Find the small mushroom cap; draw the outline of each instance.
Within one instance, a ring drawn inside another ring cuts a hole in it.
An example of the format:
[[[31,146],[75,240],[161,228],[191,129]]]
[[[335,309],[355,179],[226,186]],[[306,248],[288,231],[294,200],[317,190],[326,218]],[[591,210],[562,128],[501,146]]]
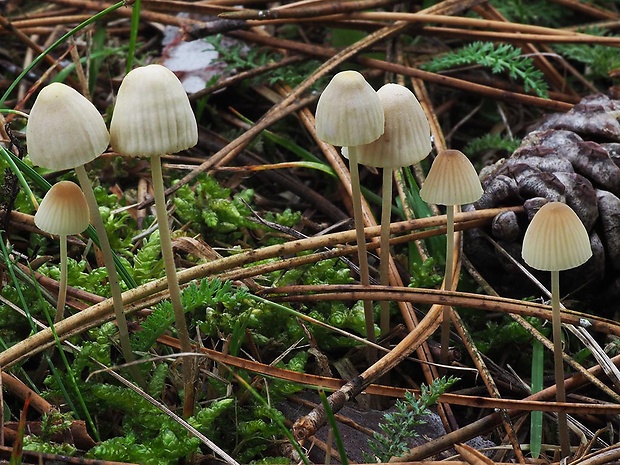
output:
[[[315,116],[317,137],[321,140],[337,146],[357,146],[370,143],[378,138],[384,132],[384,114],[378,95],[359,72],[353,71],[343,71],[334,76],[321,95],[318,102]]]
[[[370,143],[357,148],[358,162],[365,165],[392,169],[412,165],[426,158],[431,150],[430,126],[422,108],[414,94],[406,87],[391,82],[378,89],[377,93],[383,109],[385,118],[385,130],[382,136]]]
[[[89,209],[84,194],[78,185],[70,181],[60,181],[51,187],[43,199],[34,217],[35,225],[42,230],[50,234],[61,235],[72,235],[81,233],[89,226]]]
[[[589,237],[584,225],[574,211],[566,204],[559,202],[551,202],[544,205],[534,216],[527,229],[523,240],[522,255],[523,259],[530,267],[543,271],[559,271],[574,268],[586,262],[592,255]]]
[[[31,110],[26,129],[26,135],[28,151],[33,164],[53,170],[62,170],[74,168],[88,163],[103,153],[108,146],[110,137],[104,121],[101,115],[93,104],[76,90],[62,83],[52,83],[43,88],[37,97]]]
[[[457,150],[442,150],[437,155],[430,169],[425,182],[420,191],[420,197],[428,203],[443,205],[460,205],[474,202],[482,196],[483,190],[479,178],[473,165],[463,153]]]
[[[152,64],[134,69],[127,74],[120,85],[110,126],[111,142],[112,148],[120,153],[134,157],[160,155],[178,152],[194,146],[198,140],[197,123],[188,98],[182,84],[173,72],[161,65]]]

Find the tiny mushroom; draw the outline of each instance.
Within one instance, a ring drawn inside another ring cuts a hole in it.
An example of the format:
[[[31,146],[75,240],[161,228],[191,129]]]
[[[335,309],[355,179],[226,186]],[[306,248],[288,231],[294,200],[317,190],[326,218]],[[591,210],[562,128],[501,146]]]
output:
[[[124,155],[135,157],[150,157],[154,198],[162,251],[170,295],[175,317],[175,323],[182,351],[191,352],[192,348],[182,303],[180,289],[176,272],[167,212],[161,161],[161,156],[181,151],[194,146],[198,140],[197,122],[186,93],[182,84],[173,72],[161,65],[152,64],[134,69],[127,74],[120,85],[110,125],[111,145],[114,150]],[[185,394],[184,416],[189,416],[193,410],[193,376],[190,362],[186,362],[184,371]]]
[[[35,225],[44,232],[59,236],[60,246],[60,281],[55,322],[62,320],[64,316],[64,309],[66,300],[67,282],[67,236],[81,233],[89,226],[89,208],[83,192],[78,185],[70,181],[61,181],[51,187],[44,197],[34,217]]]
[[[364,165],[383,168],[381,232],[380,267],[380,284],[389,285],[389,232],[392,196],[392,179],[394,170],[417,163],[427,157],[431,150],[430,126],[422,108],[414,94],[407,87],[389,82],[376,91],[384,111],[385,123],[385,129],[383,135],[371,143],[357,147],[358,162]],[[381,301],[381,333],[386,334],[389,330],[389,302]]]
[[[359,72],[349,70],[337,73],[323,91],[318,101],[315,116],[317,137],[322,141],[341,147],[347,147],[350,164],[352,198],[360,271],[360,284],[368,286],[370,282],[362,206],[357,150],[357,146],[367,144],[377,139],[384,133],[385,116],[378,95]],[[364,307],[367,338],[371,341],[375,341],[372,301],[364,300]],[[368,353],[369,363],[377,356],[370,349]]]
[[[538,270],[551,272],[552,318],[552,326],[554,349],[556,392],[556,401],[561,402],[566,402],[561,335],[561,314],[559,298],[559,271],[574,268],[586,262],[592,255],[589,237],[585,227],[575,212],[566,204],[559,202],[550,202],[542,206],[534,216],[527,229],[523,240],[522,257],[529,266]],[[570,447],[567,418],[565,412],[558,412],[559,433],[562,457],[567,458],[570,454]]]
[[[447,227],[447,233],[446,266],[444,280],[444,290],[452,290],[453,276],[454,236],[454,206],[475,202],[482,196],[483,190],[475,168],[468,158],[461,152],[457,150],[443,150],[438,153],[431,167],[424,183],[420,191],[420,197],[428,203],[446,205]],[[441,353],[440,358],[442,363],[446,363],[448,358],[450,323],[450,306],[444,306],[441,330]]]
[[[91,218],[99,240],[111,290],[115,315],[119,331],[119,337],[124,358],[128,363],[135,360],[130,343],[127,323],[124,312],[118,276],[114,261],[114,257],[94,193],[84,165],[92,161],[103,153],[109,145],[110,137],[102,116],[91,102],[73,88],[61,83],[51,83],[43,88],[38,95],[31,109],[26,129],[27,150],[33,164],[52,170],[64,170],[74,168],[89,207]],[[139,370],[130,367],[134,379],[140,380]]]

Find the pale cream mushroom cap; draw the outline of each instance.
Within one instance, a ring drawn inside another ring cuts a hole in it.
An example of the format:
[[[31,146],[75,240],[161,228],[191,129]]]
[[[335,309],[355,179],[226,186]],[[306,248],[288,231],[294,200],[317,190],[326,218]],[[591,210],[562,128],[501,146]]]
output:
[[[384,114],[378,95],[359,72],[353,71],[343,71],[335,75],[320,96],[317,106],[315,117],[317,137],[321,140],[337,146],[357,146],[370,143],[378,138],[384,132]]]
[[[70,181],[60,181],[51,187],[43,199],[34,217],[35,225],[40,229],[50,234],[59,235],[72,235],[81,233],[89,226],[89,209],[84,194],[78,185]]]
[[[52,83],[43,88],[37,97],[31,110],[26,129],[27,148],[32,162],[36,165],[53,170],[62,170],[74,168],[88,163],[103,153],[109,144],[109,134],[102,116],[91,102],[73,88],[61,83]]]
[[[527,229],[523,240],[522,257],[527,264],[533,268],[543,271],[559,271],[574,268],[584,263],[592,256],[592,252],[588,235],[585,227],[574,211],[566,204],[559,202],[551,202],[544,205],[534,216]]]
[[[113,150],[128,156],[149,156],[173,153],[193,147],[198,141],[197,123],[188,98],[182,84],[173,72],[161,65],[153,64],[134,69],[127,74],[120,85],[110,125],[111,143]]]
[[[358,162],[365,165],[392,169],[412,165],[426,158],[431,150],[430,125],[419,102],[413,93],[404,86],[392,83],[387,83],[376,92],[383,108],[385,119],[385,131],[378,139],[368,144],[357,147]]]
[[[483,190],[475,168],[468,158],[461,152],[457,150],[441,150],[433,162],[426,179],[420,191],[420,197],[428,203],[443,205],[460,205],[474,202],[482,196]]]

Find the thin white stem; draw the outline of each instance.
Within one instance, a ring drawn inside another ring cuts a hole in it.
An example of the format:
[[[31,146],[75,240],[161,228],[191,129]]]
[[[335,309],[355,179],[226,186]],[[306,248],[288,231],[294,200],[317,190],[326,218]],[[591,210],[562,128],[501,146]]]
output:
[[[181,293],[175,265],[168,219],[161,163],[161,156],[155,154],[151,159],[151,170],[156,213],[160,238],[161,251],[164,261],[169,293],[174,313],[176,327],[182,352],[193,352],[181,299]],[[194,361],[188,359],[183,362],[184,398],[183,417],[193,416],[195,399],[194,372]]]
[[[60,249],[60,278],[55,322],[61,321],[64,317],[64,310],[66,302],[67,284],[68,277],[67,276],[67,235],[59,235]]]
[[[163,178],[161,164],[161,155],[151,156],[151,167],[153,188],[155,203],[156,213],[160,237],[162,255],[164,262],[170,296],[174,312],[176,328],[179,336],[180,345],[183,352],[192,352],[192,348],[181,299],[181,293],[175,266],[170,232],[164,192]]]
[[[559,271],[551,271],[552,314],[552,326],[554,350],[555,377],[556,389],[556,398],[557,402],[566,402],[566,395],[564,381],[564,376],[561,320],[561,314],[559,298],[560,293],[559,284]],[[570,444],[567,417],[566,412],[557,412],[558,419],[559,435],[562,458],[567,458],[570,454]]]
[[[446,259],[444,285],[444,290],[452,290],[453,277],[454,241],[454,205],[446,205],[446,212],[447,221],[446,240],[447,245],[446,250]],[[447,364],[448,360],[448,352],[450,341],[450,318],[451,306],[444,306],[441,327],[441,345],[440,360],[442,364]]]
[[[364,228],[364,221],[362,209],[362,201],[356,147],[348,147],[352,190],[352,199],[358,251],[360,274],[360,281],[362,285],[369,286],[370,282],[369,269]],[[375,338],[374,329],[374,317],[372,301],[365,299],[364,304],[365,321],[367,337],[369,341],[374,342]],[[373,362],[376,357],[376,351],[374,351],[374,357],[369,348],[368,356],[369,362]]]
[[[389,285],[389,269],[390,249],[389,247],[392,197],[392,182],[393,170],[390,168],[383,168],[382,193],[381,233],[380,240],[380,284],[385,286]],[[381,333],[383,335],[387,334],[390,329],[389,301],[381,301],[380,323]]]
[[[135,362],[135,358],[131,348],[127,323],[124,311],[118,275],[115,265],[113,254],[107,234],[92,187],[91,183],[84,166],[77,166],[75,171],[84,194],[89,208],[91,221],[97,233],[101,247],[101,251],[108,276],[108,281],[110,285],[116,321],[119,332],[119,338],[123,355],[127,363]],[[144,381],[137,367],[130,365],[129,371],[136,382],[144,386]]]

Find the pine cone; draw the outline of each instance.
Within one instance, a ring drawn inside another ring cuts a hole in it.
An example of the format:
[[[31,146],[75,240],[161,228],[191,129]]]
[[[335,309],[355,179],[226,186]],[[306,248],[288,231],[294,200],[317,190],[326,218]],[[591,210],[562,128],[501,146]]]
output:
[[[561,280],[563,295],[577,291],[581,300],[605,308],[620,296],[620,122],[620,102],[601,94],[585,98],[567,113],[550,115],[532,132],[525,137],[521,145],[511,156],[484,169],[481,174],[485,194],[471,208],[479,209],[503,206],[524,205],[525,214],[503,213],[495,218],[487,233],[521,264],[521,241],[529,222],[537,210],[548,201],[561,201],[573,208],[589,232],[593,256],[588,262],[576,269],[563,272]],[[477,230],[467,231],[465,239],[465,251],[472,262],[492,284],[506,294],[521,297],[533,294],[540,295],[532,283]],[[548,284],[548,273],[539,273],[531,270],[543,283]]]

